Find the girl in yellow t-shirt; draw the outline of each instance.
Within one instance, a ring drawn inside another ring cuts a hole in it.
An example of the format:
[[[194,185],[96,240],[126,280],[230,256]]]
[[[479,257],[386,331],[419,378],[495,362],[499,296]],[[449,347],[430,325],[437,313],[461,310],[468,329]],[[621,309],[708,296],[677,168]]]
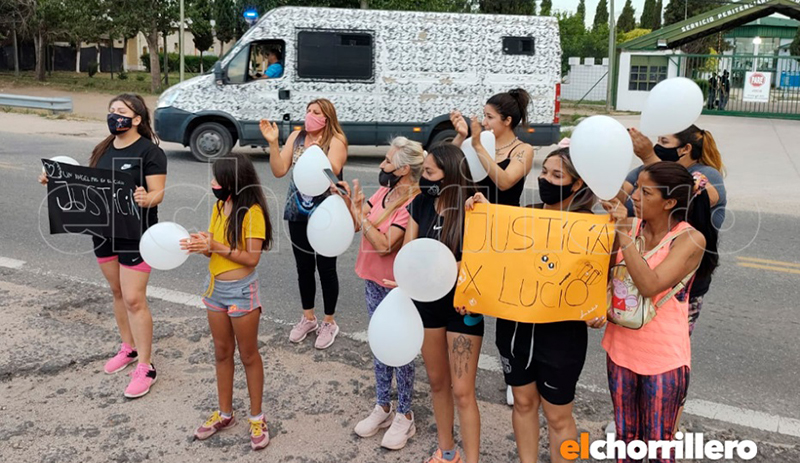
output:
[[[262,252],[270,247],[272,240],[272,230],[266,202],[257,173],[250,159],[240,154],[229,154],[217,160],[213,166],[212,192],[218,200],[214,206],[208,231],[196,233],[181,243],[183,249],[210,257],[208,286],[202,302],[207,306],[208,319],[215,349],[217,385],[220,406],[204,424],[197,428],[194,434],[197,439],[204,440],[220,430],[233,426],[234,420],[232,407],[234,371],[234,351],[237,344],[245,370],[250,401],[250,434],[252,450],[258,450],[268,446],[269,438],[266,421],[261,408],[264,378],[263,366],[257,340],[261,306],[256,268]]]

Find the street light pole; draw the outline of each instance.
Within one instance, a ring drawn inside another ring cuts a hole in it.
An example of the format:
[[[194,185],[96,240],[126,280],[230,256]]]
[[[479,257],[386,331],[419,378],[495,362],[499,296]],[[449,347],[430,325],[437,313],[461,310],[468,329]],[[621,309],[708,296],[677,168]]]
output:
[[[760,44],[762,43],[762,39],[758,36],[757,36],[753,39],[754,49],[753,68],[753,72],[757,72],[757,62],[759,51]]]
[[[184,62],[184,21],[185,23],[184,14],[184,0],[180,0],[180,11],[179,34],[179,81],[182,82],[184,81],[184,69],[185,71]],[[164,51],[167,53],[167,50]]]
[[[612,102],[613,94],[613,87],[614,83],[612,80],[614,74],[616,53],[615,15],[614,4],[614,0],[609,0],[609,31],[608,54],[607,88],[606,103],[606,111],[610,112],[613,106]]]

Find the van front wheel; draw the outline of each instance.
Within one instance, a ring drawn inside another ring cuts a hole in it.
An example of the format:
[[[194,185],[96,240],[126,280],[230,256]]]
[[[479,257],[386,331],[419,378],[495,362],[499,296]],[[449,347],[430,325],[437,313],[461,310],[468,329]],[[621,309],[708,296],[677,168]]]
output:
[[[216,122],[206,122],[196,127],[192,133],[190,139],[190,146],[192,154],[198,161],[205,162],[210,162],[217,158],[228,154],[231,150],[233,141],[230,133],[226,127]]]
[[[453,129],[446,129],[436,132],[431,139],[428,147],[433,147],[442,144],[452,143],[457,134],[457,132]]]

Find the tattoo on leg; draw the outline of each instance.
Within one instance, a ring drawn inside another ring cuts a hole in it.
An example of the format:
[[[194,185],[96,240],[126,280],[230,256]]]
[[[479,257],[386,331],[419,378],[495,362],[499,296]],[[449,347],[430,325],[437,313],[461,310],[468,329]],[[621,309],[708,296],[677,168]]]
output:
[[[462,334],[461,334],[453,340],[451,355],[451,362],[453,363],[455,372],[457,377],[461,378],[464,374],[468,372],[470,359],[472,352],[472,341]]]

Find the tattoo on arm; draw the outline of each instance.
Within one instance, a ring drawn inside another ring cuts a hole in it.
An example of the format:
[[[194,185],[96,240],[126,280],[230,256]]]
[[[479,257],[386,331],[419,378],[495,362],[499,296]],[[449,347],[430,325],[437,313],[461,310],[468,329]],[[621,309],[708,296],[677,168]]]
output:
[[[457,377],[461,378],[464,374],[469,373],[469,364],[472,353],[472,341],[462,334],[459,334],[453,341],[450,359],[453,365],[454,370]]]

